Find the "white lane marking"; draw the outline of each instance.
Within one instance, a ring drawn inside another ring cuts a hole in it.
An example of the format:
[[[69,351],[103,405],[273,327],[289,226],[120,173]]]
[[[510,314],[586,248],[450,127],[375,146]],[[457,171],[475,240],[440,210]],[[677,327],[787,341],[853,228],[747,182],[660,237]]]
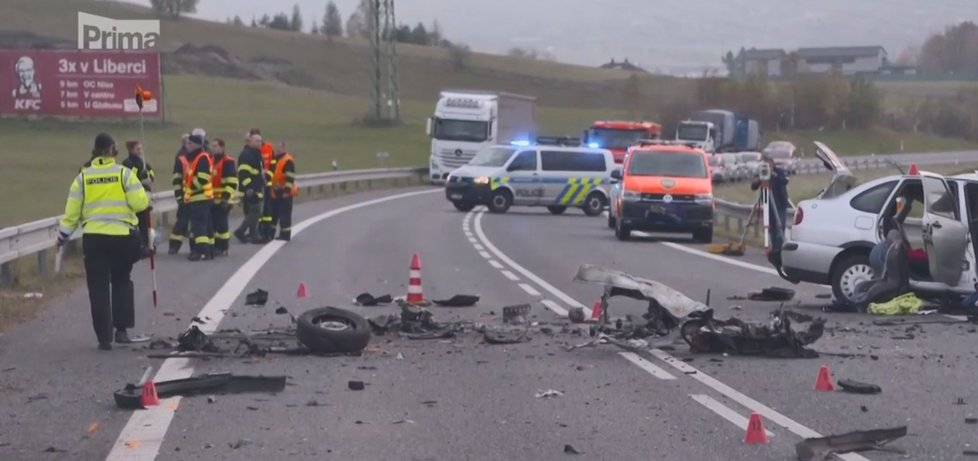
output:
[[[491,259],[487,262],[493,267],[500,270],[505,269],[503,265],[497,261],[493,259]]]
[[[690,394],[691,398],[701,404],[708,409],[732,423],[737,427],[746,431],[749,422],[748,418],[743,416],[735,411],[709,396],[704,394]],[[766,429],[765,430],[768,437],[774,437],[773,433]]]
[[[501,270],[501,273],[507,278],[511,281],[517,282],[520,280],[519,277],[512,273],[511,271],[507,270]]]
[[[483,251],[484,249],[484,248],[481,244],[475,243],[474,242],[473,246],[476,250]]]
[[[121,432],[106,459],[107,461],[138,460],[153,460],[158,456],[162,443],[180,400],[180,396],[161,400],[161,405],[134,412]],[[198,326],[202,331],[209,334],[215,332],[226,313],[251,280],[286,242],[280,241],[272,241],[261,248],[231,276],[204,307],[197,316],[210,318],[209,323]],[[346,212],[404,198],[437,192],[437,189],[399,194],[349,205],[314,216],[293,227],[293,236],[297,236],[305,229],[321,221]],[[190,359],[174,358],[164,360],[153,379],[159,381],[186,378],[191,376],[194,370]]]
[[[767,419],[785,428],[803,438],[823,437],[822,435],[755,400],[683,362],[676,359],[661,349],[654,349],[650,352],[656,357],[730,399],[753,411],[757,412]],[[483,212],[479,212],[475,218],[475,232],[484,246],[494,253],[500,259],[545,290],[574,307],[584,307],[590,317],[590,310],[577,301],[518,264],[503,253],[487,238],[481,224]],[[870,461],[866,458],[852,453],[835,456],[846,461]],[[730,260],[731,263],[735,262],[748,268],[766,272],[766,268],[747,263]],[[704,254],[719,258],[714,255],[687,248],[681,247],[682,251],[686,251],[695,254]],[[661,242],[669,247],[678,246],[669,242]]]
[[[541,296],[541,293],[534,288],[532,286],[525,283],[519,283],[520,288],[522,289],[530,295],[533,296]]]
[[[492,257],[488,252],[484,251],[479,251],[480,256],[481,256],[486,259],[491,259]]]
[[[545,299],[540,301],[543,305],[559,316],[562,317],[567,317],[568,311],[554,301],[547,299]]]
[[[468,240],[470,243],[474,245],[478,243],[478,241],[473,237],[469,237]]]
[[[787,429],[802,438],[813,438],[822,437],[822,435],[736,390],[714,378],[705,374],[701,371],[673,357],[661,349],[652,349],[651,353],[656,357],[730,399],[751,410],[759,413],[766,419]],[[844,455],[835,455],[846,461],[870,461],[866,458],[852,453]]]
[[[775,276],[780,278],[778,272],[772,268],[762,266],[722,256],[716,255],[697,249],[687,247],[683,245],[672,242],[657,242],[660,244],[668,247],[677,250],[735,266],[752,270]]]
[[[475,227],[475,232],[482,244],[502,261],[507,264],[525,277],[551,293],[563,302],[571,307],[579,307],[583,308],[587,317],[591,316],[591,309],[557,289],[542,279],[520,265],[503,253],[489,241],[484,232],[481,222],[485,211],[482,210],[476,214],[474,223]]]
[[[676,377],[645,359],[632,352],[619,352],[620,355],[629,361],[658,379],[667,380],[675,380]]]

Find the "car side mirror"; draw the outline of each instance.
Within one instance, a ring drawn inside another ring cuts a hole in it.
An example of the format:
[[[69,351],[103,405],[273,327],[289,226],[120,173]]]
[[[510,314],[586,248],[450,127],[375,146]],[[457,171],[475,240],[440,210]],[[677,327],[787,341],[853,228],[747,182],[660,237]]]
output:
[[[610,176],[613,181],[620,181],[622,178],[622,170],[619,168],[615,168],[610,174]]]

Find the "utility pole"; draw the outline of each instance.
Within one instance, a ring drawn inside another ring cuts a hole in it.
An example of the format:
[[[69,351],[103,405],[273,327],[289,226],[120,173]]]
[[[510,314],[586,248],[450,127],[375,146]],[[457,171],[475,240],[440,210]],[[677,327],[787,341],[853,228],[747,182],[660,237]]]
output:
[[[370,43],[372,64],[371,83],[370,118],[373,122],[388,123],[396,123],[400,121],[399,94],[396,46],[396,24],[394,12],[394,0],[368,0],[370,5],[369,13]]]

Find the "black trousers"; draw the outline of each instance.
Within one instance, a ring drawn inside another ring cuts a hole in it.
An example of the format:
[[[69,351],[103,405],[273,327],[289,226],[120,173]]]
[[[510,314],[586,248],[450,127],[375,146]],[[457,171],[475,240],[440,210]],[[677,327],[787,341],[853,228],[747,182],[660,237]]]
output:
[[[212,229],[212,215],[213,201],[209,201],[194,202],[185,204],[189,223],[191,244],[191,252],[210,256],[214,253],[211,239]]]
[[[282,198],[275,198],[271,200],[272,215],[270,228],[272,237],[274,237],[274,230],[277,225],[280,231],[280,237],[291,237],[293,202],[293,197],[284,197]]]
[[[148,248],[152,244],[149,240],[150,218],[151,212],[152,210],[148,209],[138,213],[136,215],[138,219],[138,231],[141,244],[144,248]]]
[[[134,288],[130,277],[134,262],[139,258],[140,244],[137,235],[123,236],[116,236],[93,234],[84,234],[82,238],[85,270],[91,308],[93,326],[99,343],[111,343],[113,338],[112,334],[113,326],[117,329],[126,329],[134,327]]]
[[[177,201],[176,220],[171,231],[169,243],[170,251],[176,253],[182,245],[183,239],[188,237],[189,227],[189,218],[187,210],[187,204],[183,203],[182,198],[178,198]]]
[[[213,244],[215,249],[221,251],[227,251],[229,248],[229,243],[231,236],[229,228],[229,216],[231,209],[231,204],[226,203],[215,203],[212,208],[211,219],[211,223],[214,240]]]
[[[243,208],[244,218],[241,224],[235,232],[248,238],[252,239],[256,239],[260,238],[258,226],[262,213],[263,200],[257,197],[243,198]]]
[[[272,225],[274,211],[271,204],[271,188],[265,187],[262,206],[262,214],[259,227],[260,237],[264,239],[270,239],[274,237],[274,233],[273,224]]]

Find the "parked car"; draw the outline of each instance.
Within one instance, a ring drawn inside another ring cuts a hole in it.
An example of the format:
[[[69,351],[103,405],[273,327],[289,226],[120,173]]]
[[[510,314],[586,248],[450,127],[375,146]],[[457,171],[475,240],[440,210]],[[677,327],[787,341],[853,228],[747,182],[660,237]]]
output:
[[[738,155],[734,153],[723,153],[721,154],[715,154],[721,156],[721,163],[724,169],[726,182],[737,182],[747,178],[746,170]]]
[[[978,175],[972,173],[948,177],[928,172],[915,172],[916,168],[905,174],[887,176],[856,186],[857,180],[833,151],[822,143],[816,142],[816,154],[834,173],[832,180],[815,198],[802,201],[798,204],[788,238],[782,248],[782,271],[786,279],[794,283],[805,282],[831,286],[837,300],[852,301],[858,284],[873,277],[868,257],[872,247],[882,240],[892,225],[894,217],[904,217],[908,240],[915,253],[926,255],[926,263],[911,266],[910,284],[914,291],[922,296],[959,296],[973,292],[978,279],[975,254],[978,249],[978,229],[969,226],[978,216]]]
[[[743,166],[745,179],[752,180],[757,174],[760,165],[763,161],[761,152],[742,152],[737,154],[736,154]]]
[[[785,170],[790,174],[797,174],[797,160],[795,156],[797,149],[793,143],[786,141],[771,141],[762,151],[763,154],[774,160],[775,165]]]

